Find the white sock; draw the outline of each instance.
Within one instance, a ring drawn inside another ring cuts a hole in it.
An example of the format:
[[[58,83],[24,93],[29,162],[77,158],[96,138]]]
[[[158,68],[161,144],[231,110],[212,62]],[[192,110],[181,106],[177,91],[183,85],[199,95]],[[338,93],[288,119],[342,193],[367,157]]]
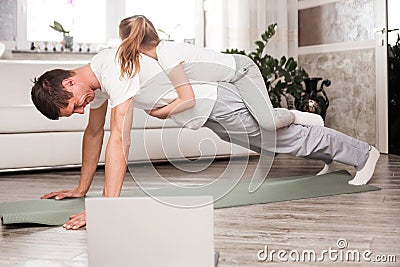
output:
[[[296,110],[290,110],[290,111],[295,117],[294,124],[297,124],[309,126],[324,126],[324,122],[321,116],[317,114],[307,112],[303,112]]]
[[[371,148],[369,152],[369,156],[365,165],[361,170],[357,171],[355,177],[347,183],[354,185],[363,185],[367,183],[371,179],[375,169],[376,164],[380,156],[380,153],[375,147],[371,146]]]
[[[319,172],[316,174],[317,176],[336,171],[336,164],[333,160],[330,164],[325,164],[324,168]]]

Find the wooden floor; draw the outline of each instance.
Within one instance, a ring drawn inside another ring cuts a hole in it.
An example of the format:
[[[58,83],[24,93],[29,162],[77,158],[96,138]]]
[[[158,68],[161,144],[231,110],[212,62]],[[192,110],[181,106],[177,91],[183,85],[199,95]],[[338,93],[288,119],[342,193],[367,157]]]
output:
[[[400,266],[400,157],[393,155],[381,155],[371,184],[382,188],[382,190],[358,194],[343,195],[215,210],[215,249],[220,252],[219,266]],[[40,227],[32,225],[22,226],[1,226],[0,231],[0,266],[87,266],[86,230],[67,231],[60,227]],[[54,190],[71,188],[75,186],[79,178],[79,170],[71,170],[0,174],[0,202],[37,198],[41,195]],[[257,252],[267,245],[269,251],[276,250],[297,251],[301,254],[305,250],[312,250],[319,254],[328,249],[337,249],[337,239],[345,239],[348,244],[347,250],[372,251],[371,259],[378,255],[395,256],[397,263],[356,263],[330,260],[326,253],[324,262],[280,262],[275,254],[274,261],[261,262],[257,258]],[[315,173],[323,166],[320,162],[279,155],[274,162],[270,174],[271,178],[311,174]],[[204,180],[216,178],[226,167],[228,160],[217,160],[207,169],[198,173],[188,175],[168,164],[156,164],[159,173],[177,183],[191,183],[199,179]],[[103,169],[98,169],[91,191],[97,192],[102,190]],[[245,174],[249,178],[257,162],[257,157],[252,157]],[[136,186],[128,174],[123,189],[129,189]],[[137,173],[146,173],[146,165],[139,164],[134,167]],[[353,169],[340,164],[340,167],[355,173]],[[239,164],[245,159],[235,159],[235,163]]]

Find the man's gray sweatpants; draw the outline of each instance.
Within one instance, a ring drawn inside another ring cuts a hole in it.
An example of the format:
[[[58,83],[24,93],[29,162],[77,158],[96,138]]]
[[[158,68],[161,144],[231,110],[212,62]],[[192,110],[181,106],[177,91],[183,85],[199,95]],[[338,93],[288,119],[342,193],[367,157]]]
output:
[[[258,123],[252,116],[243,101],[234,85],[227,83],[219,83],[217,100],[207,122],[204,126],[209,128],[215,132],[218,136],[224,140],[244,146],[258,152],[262,150],[277,153],[283,153],[306,158],[321,160],[329,164],[334,160],[338,162],[353,166],[358,170],[363,168],[368,158],[369,152],[369,145],[366,143],[329,128],[325,127],[296,125],[294,124],[276,130],[276,140],[274,131],[268,131],[259,127]]]

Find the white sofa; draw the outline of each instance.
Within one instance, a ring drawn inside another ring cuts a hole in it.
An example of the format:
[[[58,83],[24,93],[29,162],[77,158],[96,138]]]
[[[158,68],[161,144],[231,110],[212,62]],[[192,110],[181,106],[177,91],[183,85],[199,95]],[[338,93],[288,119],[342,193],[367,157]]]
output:
[[[74,115],[69,118],[63,118],[58,121],[50,121],[38,112],[32,103],[30,97],[30,91],[33,79],[47,70],[55,68],[62,68],[71,69],[87,63],[89,61],[55,61],[33,60],[0,60],[0,100],[0,171],[6,171],[36,168],[77,165],[81,164],[81,143],[83,134],[87,121],[87,112],[83,115]],[[138,161],[177,159],[188,157],[199,157],[229,156],[233,154],[249,154],[248,150],[234,146],[221,140],[210,130],[205,128],[195,131],[179,127],[170,120],[163,121],[146,115],[142,110],[134,109],[134,120],[131,132],[132,144],[129,161]],[[106,133],[100,163],[104,163],[104,153],[109,133],[109,123],[105,127]]]

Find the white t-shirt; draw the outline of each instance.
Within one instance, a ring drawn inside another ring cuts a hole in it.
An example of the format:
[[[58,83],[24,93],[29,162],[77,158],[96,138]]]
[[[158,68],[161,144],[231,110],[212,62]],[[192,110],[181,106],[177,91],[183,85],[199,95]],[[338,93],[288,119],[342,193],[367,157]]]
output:
[[[165,72],[162,69],[158,61],[143,54],[140,60],[141,67],[139,73],[141,88],[134,98],[134,107],[145,110],[161,107],[170,103],[175,100],[178,96],[175,88]],[[217,98],[217,83],[213,82],[204,83],[206,82],[199,83],[195,81],[191,81],[196,101],[194,108],[178,113],[170,115],[170,118],[179,125],[187,128],[196,129],[200,128],[208,119]]]
[[[132,97],[134,101],[134,107],[145,110],[149,110],[167,105],[173,101],[178,97],[176,90],[166,74],[161,67],[158,61],[143,54],[140,59],[140,68],[139,75],[128,79],[120,78],[120,68],[116,58],[116,49],[105,49],[92,58],[91,64],[91,68],[100,82],[101,88],[95,91],[95,99],[89,104],[92,109],[99,108],[108,98],[110,102],[109,105],[112,108],[122,103]],[[198,129],[206,122],[214,106],[217,96],[217,83],[199,83],[193,82],[192,85],[196,100],[195,108],[169,116],[169,117],[179,125],[193,129]]]
[[[169,41],[161,41],[156,48],[157,58],[162,68],[168,72],[180,63],[183,63],[188,78],[199,81],[216,82],[230,82],[235,73],[236,63],[232,54],[225,54],[214,50],[196,46],[191,44],[183,43],[177,43]]]
[[[116,57],[116,49],[104,49],[92,58],[90,65],[92,70],[96,76],[100,83],[100,88],[95,91],[95,99],[89,104],[92,109],[98,108],[109,98],[109,105],[111,108],[115,107],[136,95],[140,88],[140,85],[138,76],[131,78],[120,78],[120,66]]]

